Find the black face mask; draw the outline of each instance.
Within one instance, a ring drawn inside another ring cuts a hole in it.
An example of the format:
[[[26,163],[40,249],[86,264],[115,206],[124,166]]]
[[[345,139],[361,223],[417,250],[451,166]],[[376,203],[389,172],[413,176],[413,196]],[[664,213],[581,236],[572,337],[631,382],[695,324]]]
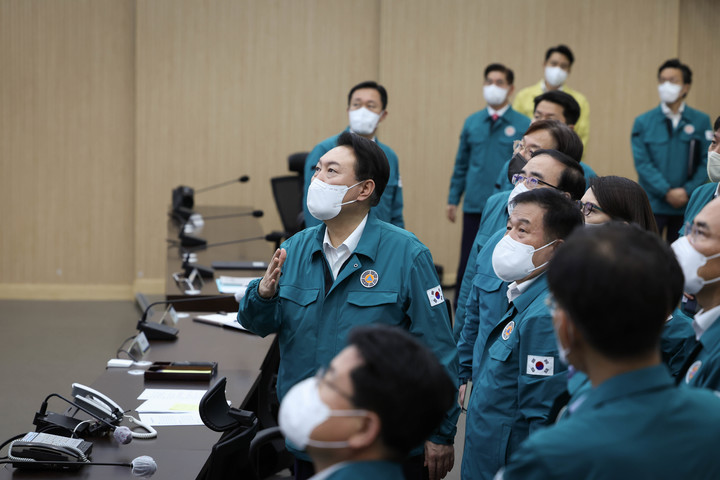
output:
[[[512,178],[514,174],[519,174],[526,164],[528,162],[524,158],[520,153],[515,153],[511,159],[509,164],[508,171],[508,180],[512,183]]]

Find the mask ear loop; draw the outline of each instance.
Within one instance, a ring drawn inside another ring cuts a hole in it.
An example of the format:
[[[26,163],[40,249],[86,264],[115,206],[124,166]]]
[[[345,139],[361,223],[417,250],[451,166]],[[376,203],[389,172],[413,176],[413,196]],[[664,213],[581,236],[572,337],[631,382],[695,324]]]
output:
[[[558,239],[555,239],[547,244],[533,251],[533,254],[549,246],[558,241]],[[530,273],[539,269],[543,267],[549,263],[549,260],[539,266],[533,268],[529,273]]]
[[[351,201],[341,203],[336,205],[337,206],[342,206],[350,204],[357,202],[357,199],[353,200],[349,200]],[[363,180],[349,187],[345,193],[365,181]]]

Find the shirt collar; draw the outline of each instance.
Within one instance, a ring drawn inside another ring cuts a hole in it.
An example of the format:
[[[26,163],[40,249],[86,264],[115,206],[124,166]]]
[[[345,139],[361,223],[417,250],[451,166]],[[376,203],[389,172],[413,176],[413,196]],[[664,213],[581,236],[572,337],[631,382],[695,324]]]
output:
[[[510,303],[514,301],[518,297],[530,287],[530,285],[539,277],[535,277],[520,284],[514,281],[508,285],[507,294],[508,302]]]
[[[540,83],[541,87],[543,93],[546,93],[548,91],[547,88],[546,83],[544,78],[543,78]],[[557,88],[557,90],[562,91],[564,91],[564,84]]]
[[[685,102],[682,102],[678,110],[677,114],[673,112],[672,111],[664,102],[661,102],[660,106],[663,113],[666,117],[671,118],[677,116],[681,116],[684,111],[685,107]]]
[[[720,315],[720,305],[707,310],[703,310],[695,314],[692,324],[694,330],[696,334],[696,338],[699,340],[702,335],[713,325]]]
[[[715,191],[713,198],[719,197],[717,196],[720,195],[720,182],[719,182]]]
[[[506,106],[498,110],[496,110],[490,106],[489,105],[487,106],[488,116],[492,117],[494,113],[495,114],[499,116],[497,117],[501,117],[506,113],[510,106],[509,102]]]
[[[351,253],[355,251],[366,225],[368,217],[367,213],[366,215],[360,223],[355,229],[345,240],[341,245],[336,248],[339,249],[344,245]],[[323,243],[323,249],[328,248],[335,248],[330,241],[328,232],[326,227],[325,231]]]
[[[351,462],[339,462],[312,476],[307,480],[324,480],[337,471],[341,469]]]

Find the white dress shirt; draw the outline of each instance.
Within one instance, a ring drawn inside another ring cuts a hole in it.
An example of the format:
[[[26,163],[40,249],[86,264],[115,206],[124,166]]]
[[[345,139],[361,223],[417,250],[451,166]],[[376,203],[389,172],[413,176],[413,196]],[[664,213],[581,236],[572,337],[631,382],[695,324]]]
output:
[[[323,243],[323,250],[334,279],[336,279],[343,264],[352,255],[358,244],[364,230],[368,218],[367,214],[353,232],[347,237],[343,243],[336,248],[331,243],[328,232],[326,227]]]

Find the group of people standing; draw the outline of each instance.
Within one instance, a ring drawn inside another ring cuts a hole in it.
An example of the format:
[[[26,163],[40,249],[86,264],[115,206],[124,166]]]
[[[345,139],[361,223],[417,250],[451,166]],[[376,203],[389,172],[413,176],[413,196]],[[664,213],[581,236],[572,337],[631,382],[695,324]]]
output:
[[[281,358],[278,376],[279,420],[288,448],[297,457],[294,472],[296,479],[388,478],[441,479],[453,468],[455,427],[462,410],[467,415],[461,478],[717,478],[720,464],[708,450],[720,436],[720,399],[706,390],[720,390],[720,294],[720,199],[720,116],[711,127],[709,117],[683,102],[692,82],[691,70],[676,59],[665,62],[658,70],[659,106],[637,118],[630,137],[639,183],[619,176],[599,176],[582,160],[589,137],[589,104],[584,96],[564,85],[575,59],[569,48],[561,44],[546,51],[542,81],[518,92],[512,105],[514,74],[497,62],[485,68],[483,93],[488,106],[467,118],[462,130],[447,203],[447,219],[457,221],[459,203],[463,201],[463,230],[454,309],[444,295],[429,250],[404,227],[402,187],[397,154],[374,135],[387,114],[387,91],[374,81],[357,84],[348,94],[349,128],[317,145],[307,157],[305,176],[305,229],[288,239],[274,254],[264,277],[251,283],[241,301],[237,320],[256,334],[278,334]]]

